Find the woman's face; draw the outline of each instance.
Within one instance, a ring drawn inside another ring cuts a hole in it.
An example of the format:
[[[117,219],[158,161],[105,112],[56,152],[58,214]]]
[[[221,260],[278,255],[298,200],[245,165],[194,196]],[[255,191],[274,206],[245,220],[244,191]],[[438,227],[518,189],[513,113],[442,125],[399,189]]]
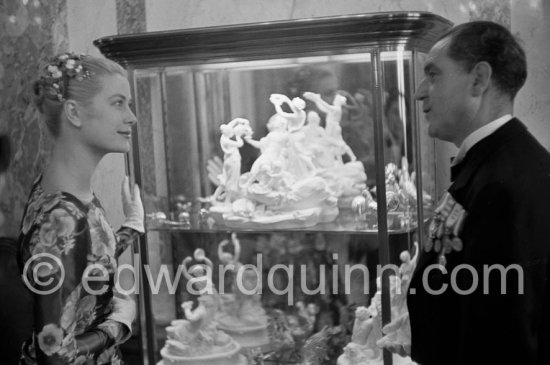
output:
[[[114,152],[128,152],[130,148],[132,125],[136,123],[136,118],[130,108],[131,98],[129,82],[124,76],[118,74],[110,75],[100,76],[100,81],[103,85],[102,89],[92,99],[87,105],[82,106],[82,122],[81,133],[83,142],[93,150],[103,155],[104,154]]]

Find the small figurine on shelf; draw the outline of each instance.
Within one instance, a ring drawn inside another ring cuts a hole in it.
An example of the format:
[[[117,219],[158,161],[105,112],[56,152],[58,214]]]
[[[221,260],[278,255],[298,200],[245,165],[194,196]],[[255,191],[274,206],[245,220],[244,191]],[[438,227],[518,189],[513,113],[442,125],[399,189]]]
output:
[[[203,295],[198,298],[198,306],[192,311],[193,301],[186,301],[180,305],[183,310],[185,315],[185,319],[175,320],[171,322],[171,326],[167,327],[166,330],[168,337],[167,345],[173,348],[172,354],[189,355],[192,349],[189,347],[198,341],[199,336],[206,338],[212,338],[215,331],[214,315],[217,310],[217,304],[213,297],[208,295]],[[226,342],[229,340],[223,332],[219,334],[218,342]],[[173,345],[172,341],[178,341]]]
[[[392,348],[398,351],[392,351],[403,355],[410,353],[411,345],[411,333],[409,316],[406,299],[411,277],[415,269],[418,258],[418,242],[414,243],[415,255],[411,258],[409,251],[404,251],[399,255],[402,262],[399,269],[400,281],[400,293],[396,295],[392,298],[392,308],[391,310],[392,322],[383,327],[384,337],[377,341],[377,345],[383,348]],[[404,351],[399,351],[401,348]]]
[[[240,243],[235,232],[231,233],[231,242],[233,246],[234,254],[224,250],[227,245],[229,245],[230,241],[226,239],[222,240],[218,245],[218,258],[223,266],[224,272],[227,270],[232,274],[227,282],[224,279],[224,294],[226,288],[231,288],[231,292],[234,292],[235,277],[239,269],[242,265],[239,261],[241,250]]]
[[[382,354],[381,349],[377,348],[376,343],[376,338],[379,338],[381,334],[379,327],[374,325],[374,319],[378,314],[377,309],[373,306],[367,307],[361,306],[356,309],[355,316],[355,320],[351,339],[353,343],[366,347],[371,352],[372,358],[380,358],[381,354]]]
[[[319,109],[327,114],[326,121],[323,154],[321,158],[313,152],[314,160],[319,167],[316,176],[319,176],[326,180],[330,188],[340,199],[344,206],[348,204],[348,198],[358,194],[366,185],[366,181],[367,177],[362,163],[358,161],[355,155],[342,136],[342,129],[340,125],[340,120],[342,116],[342,107],[346,100],[344,96],[336,94],[333,105],[329,104],[322,99],[320,94],[307,91],[302,95],[307,99],[315,102]],[[349,159],[348,163],[343,163],[342,155],[347,155]],[[312,123],[317,123],[315,114],[312,114]]]
[[[309,150],[312,155],[312,161],[317,168],[325,168],[333,166],[335,162],[334,157],[329,146],[333,140],[329,138],[324,128],[320,124],[321,120],[319,114],[315,111],[307,111],[307,123],[302,129],[305,136],[304,145]]]
[[[271,94],[269,100],[274,106],[277,114],[287,119],[288,123],[287,128],[289,132],[293,132],[302,128],[305,123],[306,119],[306,113],[304,110],[306,105],[304,100],[298,97],[294,97],[291,101],[286,95],[280,94],[273,93],[275,94]],[[282,108],[282,104],[286,104],[292,112],[291,113],[285,112]]]
[[[230,241],[226,239],[221,241],[218,245],[218,257],[220,261],[224,264],[224,266],[232,264],[233,266],[232,270],[237,271],[241,264],[240,264],[239,260],[241,249],[240,243],[235,232],[231,233],[231,243],[233,244],[234,252],[233,254],[224,250],[224,247],[228,245]]]
[[[190,288],[202,295],[205,294],[217,294],[217,291],[214,286],[212,279],[212,272],[213,264],[211,260],[207,258],[203,249],[199,248],[194,251],[193,258],[189,257],[184,258],[181,263],[183,276],[188,280]],[[193,259],[199,263],[193,265],[188,268],[189,263],[193,262]]]
[[[235,233],[232,233],[231,238],[234,248],[234,255],[226,251],[223,248],[229,244],[229,240],[224,240],[219,243],[218,248],[218,256],[221,262],[224,266],[224,271],[227,269],[232,272],[231,283],[231,293],[224,293],[219,297],[223,303],[223,309],[216,314],[216,319],[221,329],[228,333],[245,348],[250,349],[258,347],[265,347],[269,344],[268,333],[268,319],[265,311],[262,306],[259,292],[261,289],[261,275],[257,270],[242,264],[238,261],[240,256],[241,248],[239,241]]]
[[[217,329],[216,314],[219,308],[219,300],[210,277],[212,263],[205,255],[203,249],[196,249],[192,258],[187,256],[182,262],[183,274],[191,283],[195,285],[194,289],[200,293],[197,299],[197,307],[193,310],[193,301],[187,301],[181,304],[186,319],[173,320],[170,326],[166,327],[167,339],[165,345],[161,350],[161,354],[164,364],[187,364],[206,365],[226,361],[232,364],[244,365],[247,361],[240,353],[241,347],[237,342],[224,332]],[[197,263],[188,268],[188,264],[194,259]]]
[[[342,129],[340,125],[340,122],[342,118],[342,108],[346,103],[346,99],[343,95],[337,94],[334,98],[332,105],[323,100],[320,94],[309,92],[304,92],[303,97],[315,103],[320,110],[326,114],[326,125],[325,129],[327,135],[332,141],[334,157],[339,163],[342,163],[342,155],[347,155],[351,161],[355,161],[357,158],[351,149],[344,140],[342,136]]]
[[[270,99],[276,110],[277,114],[287,119],[287,129],[289,133],[289,137],[287,145],[287,170],[297,179],[301,179],[311,175],[316,169],[312,161],[312,157],[310,151],[304,146],[305,135],[302,129],[306,121],[306,113],[304,110],[306,104],[303,99],[296,97],[291,100],[285,95],[279,94],[271,94]],[[287,104],[292,112],[289,113],[282,110],[282,104]]]
[[[281,164],[286,168],[287,157],[287,153],[286,149],[289,135],[287,131],[287,119],[279,114],[274,114],[269,120],[267,124],[268,134],[260,139],[259,141],[252,139],[250,135],[245,136],[244,139],[247,143],[260,150],[261,154],[254,162],[250,170],[250,177],[255,176],[262,167],[272,168],[273,163],[277,162]]]
[[[377,277],[377,291],[368,308],[363,306],[357,308],[351,341],[344,349],[344,353],[338,359],[337,365],[383,365],[381,349],[386,347],[394,349],[403,348],[410,348],[410,326],[406,304],[406,297],[411,275],[415,269],[417,258],[417,253],[411,258],[409,253],[405,251],[400,256],[402,260],[398,275],[389,276],[390,296],[390,307],[392,322],[382,328],[381,315],[382,308],[381,297],[381,279]],[[414,365],[410,358],[405,356],[400,356],[396,354],[393,358],[393,363],[397,365]],[[392,351],[405,355],[405,351]],[[418,253],[418,246],[415,242],[415,249]]]
[[[220,130],[223,134],[220,138],[220,145],[224,153],[222,173],[219,177],[220,184],[214,195],[215,199],[219,198],[222,193],[222,188],[225,195],[225,202],[230,203],[236,199],[239,195],[239,182],[241,166],[241,157],[239,149],[244,144],[242,136],[251,135],[250,122],[243,118],[235,118],[228,123],[220,125]]]

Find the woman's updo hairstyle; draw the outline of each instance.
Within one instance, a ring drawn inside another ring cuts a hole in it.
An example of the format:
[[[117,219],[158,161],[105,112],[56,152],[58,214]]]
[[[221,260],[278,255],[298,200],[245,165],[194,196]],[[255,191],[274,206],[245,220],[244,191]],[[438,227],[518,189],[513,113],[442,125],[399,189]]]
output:
[[[69,99],[73,100],[85,105],[101,90],[102,86],[101,76],[110,76],[116,74],[127,77],[126,71],[117,63],[101,56],[81,55],[70,53],[64,53],[51,58],[41,69],[39,79],[33,84],[34,99],[38,110],[43,114],[46,125],[52,136],[57,137],[60,132],[60,123],[64,102]]]

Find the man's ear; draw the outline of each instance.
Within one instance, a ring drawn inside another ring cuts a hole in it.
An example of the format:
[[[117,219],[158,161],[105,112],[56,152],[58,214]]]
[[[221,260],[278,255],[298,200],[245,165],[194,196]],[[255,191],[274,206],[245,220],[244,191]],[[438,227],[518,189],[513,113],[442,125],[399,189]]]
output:
[[[69,123],[75,127],[79,128],[82,126],[81,115],[82,111],[76,101],[70,99],[65,102],[64,107],[64,111],[66,116]]]
[[[472,88],[473,96],[477,97],[481,96],[490,85],[492,73],[492,69],[488,62],[483,61],[476,64],[471,72],[473,76],[473,83]]]

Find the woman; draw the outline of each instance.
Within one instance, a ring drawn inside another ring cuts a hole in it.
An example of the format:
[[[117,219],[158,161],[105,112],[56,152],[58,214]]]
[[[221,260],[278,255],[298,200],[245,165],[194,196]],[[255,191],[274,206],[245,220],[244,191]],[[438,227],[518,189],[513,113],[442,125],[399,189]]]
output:
[[[34,86],[36,104],[54,141],[50,160],[42,175],[35,181],[24,213],[19,240],[19,258],[24,280],[34,299],[34,320],[33,337],[23,344],[21,364],[121,364],[117,346],[131,336],[131,322],[135,315],[134,303],[128,296],[117,292],[115,284],[118,257],[139,234],[144,232],[143,211],[137,185],[131,195],[127,177],[123,181],[122,198],[126,221],[116,235],[106,220],[104,210],[91,189],[91,178],[98,164],[105,154],[114,152],[123,153],[129,151],[132,125],[137,121],[129,106],[131,100],[129,84],[124,69],[117,64],[104,58],[66,53],[53,58],[45,67],[41,76]]]

